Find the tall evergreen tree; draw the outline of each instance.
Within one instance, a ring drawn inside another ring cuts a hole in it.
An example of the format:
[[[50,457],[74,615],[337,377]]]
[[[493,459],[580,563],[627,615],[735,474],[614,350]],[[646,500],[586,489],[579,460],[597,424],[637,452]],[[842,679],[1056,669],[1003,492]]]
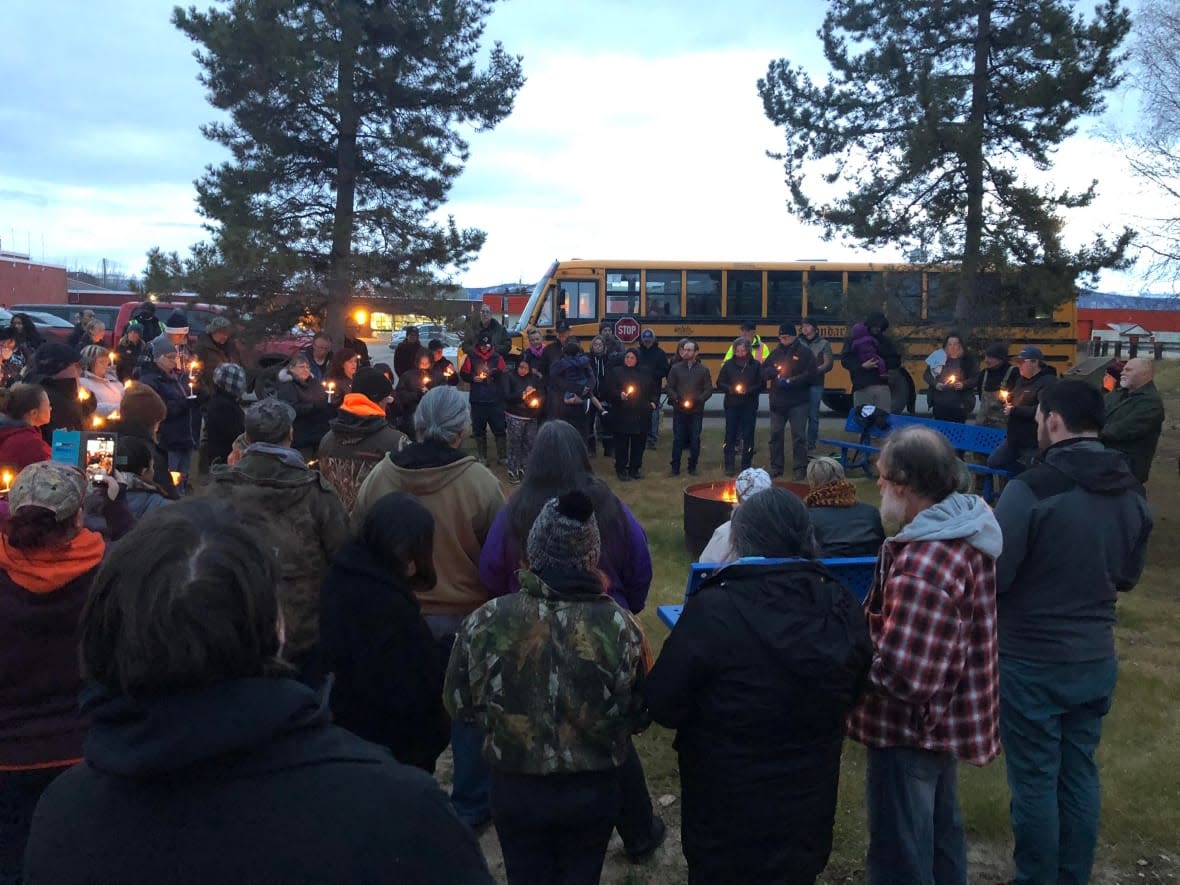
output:
[[[786,131],[786,150],[771,155],[784,161],[793,204],[803,220],[822,226],[828,238],[839,232],[870,247],[901,246],[913,262],[961,262],[963,273],[955,301],[955,318],[969,323],[983,299],[979,271],[1014,269],[1013,277],[1046,305],[1071,298],[1077,277],[1120,265],[1133,234],[1125,229],[1111,242],[1100,236],[1090,245],[1072,252],[1062,244],[1063,211],[1090,204],[1097,182],[1078,194],[1028,182],[1027,169],[1049,170],[1054,148],[1076,131],[1078,119],[1102,109],[1104,92],[1121,82],[1119,46],[1129,30],[1129,16],[1117,0],[1104,0],[1091,21],[1075,15],[1069,0],[832,0],[819,35],[832,73],[820,86],[788,59],[774,60],[758,86],[768,118]]]
[[[464,267],[483,245],[484,232],[433,219],[469,155],[463,130],[491,128],[508,115],[523,80],[520,62],[496,43],[479,66],[483,30],[494,0],[228,0],[206,11],[174,9],[173,23],[200,46],[195,52],[212,105],[228,113],[229,120],[203,126],[204,135],[230,149],[231,160],[207,170],[197,184],[199,210],[209,219],[216,251],[239,293],[270,298],[281,292],[325,304],[329,331],[338,340],[343,332],[346,301],[358,282],[392,282]]]
[[[1139,127],[1122,143],[1131,167],[1158,195],[1165,209],[1145,221],[1145,235],[1138,244],[1147,261],[1147,272],[1155,278],[1175,282],[1180,278],[1180,52],[1180,2],[1176,0],[1141,0],[1135,19],[1134,62],[1134,83],[1140,99]]]

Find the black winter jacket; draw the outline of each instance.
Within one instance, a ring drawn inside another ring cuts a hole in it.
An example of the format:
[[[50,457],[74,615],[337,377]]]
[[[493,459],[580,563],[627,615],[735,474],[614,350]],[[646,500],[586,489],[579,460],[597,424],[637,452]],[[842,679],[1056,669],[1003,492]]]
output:
[[[800,336],[788,347],[780,343],[770,354],[762,366],[762,378],[770,384],[769,405],[770,410],[783,415],[792,408],[810,402],[810,387],[821,377],[817,374],[815,357],[809,347]]]
[[[823,557],[843,557],[876,556],[885,538],[880,514],[877,508],[865,502],[859,502],[849,507],[831,506],[817,506],[807,508],[815,537]]]
[[[338,553],[326,576],[321,593],[321,645],[327,670],[336,674],[330,703],[336,723],[361,737],[389,748],[397,760],[432,773],[439,755],[449,742],[450,722],[442,703],[444,667],[438,646],[421,615],[419,603],[412,588],[392,577],[387,566],[365,546],[352,542]]]
[[[761,364],[753,358],[748,358],[743,366],[734,357],[725,362],[719,371],[716,387],[724,393],[723,406],[726,409],[753,405],[757,405],[759,395],[764,385],[761,376]],[[740,385],[742,389],[739,393],[736,388]]]
[[[233,443],[244,431],[244,411],[235,397],[215,388],[206,406],[206,463],[225,462],[232,450]]]
[[[1008,400],[1012,407],[1008,415],[1007,440],[1009,447],[1017,452],[1036,449],[1038,445],[1035,417],[1042,392],[1057,381],[1056,370],[1045,364],[1031,380],[1017,374]]]
[[[858,599],[815,562],[769,566],[735,563],[715,573],[689,601],[648,677],[644,692],[654,721],[675,729],[683,791],[684,851],[694,872],[707,882],[763,882],[808,881],[823,869],[830,851],[845,720],[866,682],[873,649]]]
[[[342,397],[338,391],[333,398],[335,403],[329,404],[323,384],[312,376],[305,382],[300,382],[285,368],[279,372],[275,393],[277,398],[291,405],[295,411],[293,447],[297,449],[315,449],[324,435],[328,432],[330,422]]]
[[[622,364],[613,368],[607,376],[605,396],[610,405],[610,413],[613,429],[616,434],[631,435],[646,434],[650,428],[652,405],[658,398],[658,385],[651,375],[638,366],[632,368]]]
[[[244,677],[177,695],[133,700],[97,690],[84,704],[94,721],[85,745],[85,760],[54,781],[41,798],[29,840],[25,873],[29,885],[87,883],[297,883],[492,883],[473,832],[458,820],[432,777],[394,761],[387,752],[332,724],[326,699],[293,679]]]
[[[167,409],[167,416],[160,426],[157,434],[160,446],[167,451],[191,451],[196,447],[200,425],[200,398],[189,398],[189,388],[174,376],[163,372],[154,363],[141,374],[140,381],[154,390],[164,402]]]

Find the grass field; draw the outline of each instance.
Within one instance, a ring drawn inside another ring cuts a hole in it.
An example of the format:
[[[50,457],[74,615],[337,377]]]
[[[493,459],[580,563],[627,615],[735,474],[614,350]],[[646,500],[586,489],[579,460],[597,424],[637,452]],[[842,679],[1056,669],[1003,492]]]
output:
[[[1156,381],[1165,395],[1168,417],[1148,488],[1155,521],[1147,569],[1140,586],[1120,599],[1117,641],[1121,665],[1119,684],[1099,753],[1103,780],[1103,814],[1095,882],[1180,883],[1180,591],[1176,577],[1180,561],[1180,480],[1176,471],[1180,449],[1180,364],[1161,368]],[[655,615],[655,605],[681,601],[689,555],[684,550],[682,523],[683,488],[690,483],[724,479],[720,466],[721,430],[705,429],[700,477],[666,478],[669,443],[666,426],[658,450],[647,452],[643,482],[617,483],[609,462],[600,456],[595,465],[645,526],[656,569],[648,608],[641,617],[656,653],[668,632]],[[1011,839],[1007,815],[1008,796],[1002,758],[982,770],[961,766],[961,802],[968,831],[973,882],[998,882],[1008,877]],[[823,882],[861,882],[866,843],[863,752],[857,744],[846,743],[833,856]],[[638,740],[653,797],[678,797],[679,787],[671,732],[654,725]],[[654,860],[640,867],[626,867],[612,849],[603,882],[668,884],[688,881],[675,838]],[[877,503],[878,493],[871,481],[858,480],[861,498]],[[678,822],[678,803],[673,800],[661,811],[672,824]],[[765,455],[766,431],[762,420],[757,441]]]

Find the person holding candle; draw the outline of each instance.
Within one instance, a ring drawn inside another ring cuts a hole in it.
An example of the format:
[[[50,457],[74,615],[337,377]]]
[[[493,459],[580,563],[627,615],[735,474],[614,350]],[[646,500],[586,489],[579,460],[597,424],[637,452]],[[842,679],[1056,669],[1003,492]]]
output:
[[[1036,416],[1041,397],[1057,380],[1057,371],[1044,362],[1042,350],[1033,345],[1026,345],[1019,352],[1017,362],[1018,373],[1005,405],[1007,420],[1007,437],[988,457],[987,467],[1018,472],[1031,466],[1038,450],[1038,435]]]
[[[977,377],[976,392],[981,402],[976,421],[981,426],[1005,427],[1007,422],[1005,408],[1017,375],[1017,368],[1009,362],[1008,346],[998,342],[987,346],[981,369]]]
[[[680,361],[674,364],[668,372],[667,381],[668,397],[673,406],[673,440],[670,467],[670,476],[680,475],[681,460],[684,450],[688,450],[688,473],[695,477],[700,453],[700,445],[704,405],[712,394],[713,386],[710,371],[698,360],[698,345],[691,339],[685,338],[680,340],[678,350]]]
[[[650,416],[657,407],[658,385],[653,376],[639,365],[640,351],[632,346],[623,353],[623,365],[612,368],[607,377],[605,397],[609,404],[614,425],[614,457],[616,476],[621,482],[642,479],[642,462],[650,426]]]
[[[428,350],[431,360],[432,387],[445,385],[457,386],[460,380],[457,369],[451,361],[445,357],[443,342],[439,339],[431,339],[428,345]]]
[[[423,349],[420,342],[420,332],[417,326],[411,325],[405,327],[403,340],[394,348],[393,363],[394,370],[399,380],[403,375],[413,372],[418,362],[419,357]]]
[[[330,420],[335,411],[334,404],[340,401],[333,396],[329,397],[328,383],[315,379],[311,361],[304,351],[299,351],[290,358],[286,367],[278,373],[275,396],[292,407],[295,413],[293,447],[309,456],[314,452],[323,436],[328,432]]]
[[[41,385],[18,383],[8,390],[3,414],[0,418],[0,468],[19,471],[31,463],[50,460],[52,452],[49,445],[43,438],[39,429],[50,421],[52,408],[46,390]],[[4,482],[5,489],[12,483]]]
[[[759,395],[762,388],[761,364],[751,356],[750,343],[744,338],[737,338],[731,348],[733,356],[725,362],[719,372],[716,386],[724,395],[723,406],[725,418],[725,439],[723,451],[724,468],[726,476],[735,476],[737,472],[736,459],[739,442],[741,446],[741,471],[751,467]]]
[[[796,326],[788,321],[779,325],[779,345],[763,365],[762,378],[770,384],[769,404],[770,416],[770,472],[772,479],[781,476],[785,470],[785,427],[789,422],[792,447],[792,461],[794,480],[804,481],[807,462],[806,433],[810,403],[810,388],[816,379],[816,359],[810,347],[799,338]]]
[[[398,375],[396,387],[393,394],[397,410],[396,427],[405,435],[412,438],[413,432],[413,417],[418,404],[429,389],[440,382],[432,371],[433,366],[429,352],[419,349],[415,363]]]
[[[595,394],[590,397],[591,409],[587,417],[588,439],[588,446],[591,456],[596,455],[596,442],[601,442],[602,454],[608,458],[613,456],[614,446],[613,418],[600,394],[605,390],[608,372],[622,362],[622,346],[612,335],[608,336],[601,334],[591,340],[589,357],[594,383]],[[607,327],[611,325],[609,321],[605,321],[602,326]],[[611,349],[612,343],[618,347],[617,351]]]
[[[94,397],[97,415],[105,419],[118,410],[124,391],[123,385],[113,375],[111,370],[110,351],[104,346],[92,344],[84,347],[81,352],[81,367],[82,371],[79,381],[80,385],[91,393]]]
[[[199,435],[200,421],[200,405],[203,398],[191,393],[188,376],[177,376],[178,354],[168,335],[156,337],[149,348],[155,360],[152,365],[142,373],[140,381],[158,394],[166,406],[166,415],[157,433],[159,444],[167,454],[167,466],[170,473],[180,474],[175,484],[179,493],[183,494],[191,468],[191,464]]]
[[[514,484],[520,483],[538,431],[538,417],[544,411],[545,391],[543,379],[533,368],[533,361],[540,359],[526,351],[517,364],[516,368],[501,375],[499,382],[504,400],[508,450],[507,471],[509,481]]]
[[[552,384],[549,395],[557,400],[550,406],[550,416],[567,422],[579,431],[590,454],[595,454],[591,445],[591,425],[590,408],[594,392],[595,378],[590,358],[583,352],[577,338],[568,337],[562,347],[563,357],[550,365]]]
[[[491,426],[497,452],[497,462],[502,464],[507,461],[507,447],[504,400],[497,378],[507,370],[504,358],[494,350],[492,337],[487,331],[479,334],[473,351],[464,358],[460,371],[461,378],[470,385],[471,429],[476,442],[477,457],[481,464],[487,464],[487,450],[486,429]]]
[[[48,342],[39,347],[26,374],[26,381],[39,384],[46,390],[52,409],[51,420],[41,427],[42,436],[47,443],[51,443],[54,429],[83,430],[90,426],[90,417],[96,409],[95,399],[89,391],[79,385],[81,355],[77,351],[57,342]]]
[[[350,348],[343,347],[333,355],[329,368],[324,380],[330,385],[328,389],[333,391],[332,402],[335,406],[341,403],[346,395],[351,392],[353,380],[360,364],[359,354]]]
[[[975,408],[975,393],[979,379],[978,364],[974,357],[966,352],[961,335],[956,331],[949,331],[946,335],[942,349],[945,357],[937,371],[928,363],[924,373],[925,382],[929,385],[928,399],[934,419],[963,423]]]

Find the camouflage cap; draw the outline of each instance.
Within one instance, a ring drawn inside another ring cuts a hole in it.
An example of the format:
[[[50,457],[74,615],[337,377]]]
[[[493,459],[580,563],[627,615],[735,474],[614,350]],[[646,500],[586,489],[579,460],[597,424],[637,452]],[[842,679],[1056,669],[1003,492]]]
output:
[[[59,522],[69,518],[76,514],[82,505],[87,486],[86,478],[82,471],[75,466],[49,461],[40,461],[26,466],[18,475],[9,493],[9,509],[14,514],[25,506],[37,506],[51,511]]]

